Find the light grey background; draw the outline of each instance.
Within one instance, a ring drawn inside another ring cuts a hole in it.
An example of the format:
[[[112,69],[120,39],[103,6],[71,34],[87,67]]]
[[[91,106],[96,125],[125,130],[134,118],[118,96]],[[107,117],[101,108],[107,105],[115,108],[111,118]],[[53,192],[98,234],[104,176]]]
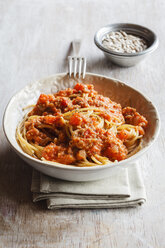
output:
[[[165,2],[161,0],[94,0],[46,0],[0,0],[0,116],[1,120],[6,105],[12,95],[28,83],[35,80],[59,72],[67,71],[66,59],[71,41],[76,38],[82,38],[81,54],[86,56],[88,62],[87,71],[94,72],[117,78],[140,90],[151,98],[158,108],[162,122],[162,129],[158,140],[141,160],[141,166],[144,177],[148,199],[146,204],[136,209],[104,210],[71,210],[47,211],[44,203],[33,204],[30,191],[31,173],[32,169],[21,160],[10,148],[0,127],[0,134],[0,247],[45,247],[49,248],[54,247],[90,248],[115,247],[143,247],[148,248],[165,247],[165,239],[164,235],[165,225],[165,185],[164,181],[165,175],[165,152],[164,148],[165,132],[163,128],[165,117],[165,100],[164,72],[165,64],[164,55],[165,33],[164,29],[165,25]],[[160,42],[159,47],[156,52],[136,67],[128,68],[120,68],[108,62],[94,45],[93,36],[99,27],[116,22],[128,22],[141,24],[154,30],[158,35]]]

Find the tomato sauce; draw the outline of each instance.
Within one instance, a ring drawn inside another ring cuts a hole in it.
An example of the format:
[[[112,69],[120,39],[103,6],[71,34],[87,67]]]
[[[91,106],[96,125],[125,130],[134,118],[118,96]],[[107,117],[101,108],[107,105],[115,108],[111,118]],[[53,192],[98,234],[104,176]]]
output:
[[[88,160],[91,161],[91,157],[97,154],[108,158],[112,161],[118,160],[119,161],[125,159],[127,156],[128,151],[124,143],[127,137],[127,132],[122,131],[120,134],[115,135],[113,131],[108,130],[103,126],[99,128],[99,118],[94,115],[89,116],[81,112],[74,112],[75,110],[85,108],[91,108],[91,107],[99,109],[99,116],[110,122],[126,123],[136,125],[140,132],[144,135],[144,129],[147,124],[147,120],[142,116],[133,108],[127,107],[122,110],[121,105],[112,101],[107,97],[98,94],[94,89],[93,85],[86,85],[78,83],[74,87],[73,89],[69,88],[65,90],[61,90],[55,94],[41,94],[34,108],[29,114],[29,116],[37,116],[37,118],[30,118],[25,122],[26,132],[26,137],[28,141],[44,147],[42,155],[46,160],[59,162],[65,164],[75,164],[76,162]],[[68,120],[64,114],[71,111],[73,111]],[[72,128],[72,133],[69,131],[68,126]]]

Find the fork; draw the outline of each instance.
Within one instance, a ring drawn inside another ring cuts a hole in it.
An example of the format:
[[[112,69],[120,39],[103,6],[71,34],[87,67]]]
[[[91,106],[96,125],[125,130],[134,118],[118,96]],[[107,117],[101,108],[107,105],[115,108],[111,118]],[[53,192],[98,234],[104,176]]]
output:
[[[75,78],[78,73],[78,78],[80,78],[82,73],[82,78],[85,78],[86,70],[86,58],[84,57],[78,56],[81,44],[81,41],[79,40],[75,40],[72,42],[73,54],[75,56],[68,56],[68,64],[69,76],[71,77],[73,72],[73,77]]]

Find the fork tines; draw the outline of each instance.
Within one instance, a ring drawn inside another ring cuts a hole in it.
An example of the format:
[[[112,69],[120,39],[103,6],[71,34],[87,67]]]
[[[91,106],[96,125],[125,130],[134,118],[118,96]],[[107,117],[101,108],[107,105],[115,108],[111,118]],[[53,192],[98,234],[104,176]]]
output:
[[[85,77],[86,69],[86,59],[87,58],[83,57],[70,56],[68,57],[69,73],[70,78],[73,72],[73,76],[76,77],[77,73],[79,78],[81,77],[81,74],[83,79]]]

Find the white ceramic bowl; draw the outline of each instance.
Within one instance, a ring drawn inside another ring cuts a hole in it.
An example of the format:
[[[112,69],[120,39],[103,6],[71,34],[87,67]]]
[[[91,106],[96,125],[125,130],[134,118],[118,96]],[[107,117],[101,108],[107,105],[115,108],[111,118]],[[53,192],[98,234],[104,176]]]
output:
[[[30,84],[25,87],[12,97],[5,110],[3,122],[4,131],[7,139],[12,147],[21,158],[37,170],[53,177],[71,181],[89,181],[101,179],[110,176],[117,168],[123,168],[130,165],[132,161],[140,157],[151,145],[158,135],[160,126],[160,121],[158,113],[155,107],[149,99],[139,92],[120,81],[114,79],[99,75],[88,73],[87,74],[84,80],[76,79],[70,79],[66,73],[57,74]],[[23,152],[16,140],[15,134],[17,125],[22,119],[25,113],[22,109],[24,107],[36,103],[40,93],[54,93],[62,89],[74,86],[77,82],[90,83],[94,84],[95,88],[100,93],[109,97],[123,106],[130,106],[134,107],[142,114],[144,114],[149,122],[143,141],[142,148],[138,153],[127,159],[116,163],[92,167],[77,167],[69,165],[63,165],[58,163],[54,164],[50,162],[45,162],[34,158]]]

